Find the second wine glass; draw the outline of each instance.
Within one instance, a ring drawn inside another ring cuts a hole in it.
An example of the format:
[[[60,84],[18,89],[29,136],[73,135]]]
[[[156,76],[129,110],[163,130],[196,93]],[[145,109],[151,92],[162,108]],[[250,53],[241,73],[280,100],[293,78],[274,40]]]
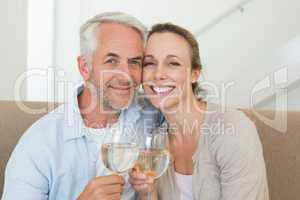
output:
[[[165,173],[169,166],[171,158],[168,148],[168,135],[163,133],[159,133],[153,132],[153,134],[146,135],[145,138],[145,144],[143,148],[140,148],[138,159],[136,164],[135,165],[135,170],[139,171],[147,176],[151,176],[153,179],[157,179]],[[147,198],[149,200],[153,199],[152,198],[152,193],[148,191]]]

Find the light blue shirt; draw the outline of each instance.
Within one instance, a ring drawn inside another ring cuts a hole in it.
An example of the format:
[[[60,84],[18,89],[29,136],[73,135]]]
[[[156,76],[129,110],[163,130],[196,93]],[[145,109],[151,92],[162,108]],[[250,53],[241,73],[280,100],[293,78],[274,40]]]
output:
[[[96,141],[87,136],[87,129],[84,124],[78,108],[77,93],[71,102],[60,106],[56,109],[39,120],[28,129],[20,139],[11,156],[6,167],[4,188],[2,200],[72,200],[77,198],[84,189],[88,182],[96,176],[96,169],[99,164],[98,156],[99,146]],[[127,109],[123,110],[119,118],[126,127],[131,127],[127,130],[132,130],[133,126],[137,132],[141,134],[152,131],[155,124],[159,118],[158,112],[143,112],[146,110],[154,110],[150,107],[142,107],[135,102]],[[122,199],[135,199],[134,191],[128,185],[123,193]]]

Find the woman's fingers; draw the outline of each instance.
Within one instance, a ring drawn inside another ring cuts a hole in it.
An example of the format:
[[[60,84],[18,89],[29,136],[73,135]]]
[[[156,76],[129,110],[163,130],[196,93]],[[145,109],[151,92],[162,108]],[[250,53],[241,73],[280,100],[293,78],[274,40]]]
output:
[[[153,186],[154,188],[153,184],[142,184],[138,185],[134,185],[136,186],[134,187],[136,191],[144,193],[153,191]]]
[[[149,177],[142,173],[140,173],[136,171],[131,171],[129,174],[129,182],[134,188],[138,193],[146,193],[152,191],[152,190],[154,186],[154,179],[151,177]]]
[[[129,175],[130,178],[129,179],[130,182],[135,184],[139,184],[148,183],[150,184],[154,182],[154,181],[153,177],[149,176],[144,175],[146,174],[134,172],[130,172]]]

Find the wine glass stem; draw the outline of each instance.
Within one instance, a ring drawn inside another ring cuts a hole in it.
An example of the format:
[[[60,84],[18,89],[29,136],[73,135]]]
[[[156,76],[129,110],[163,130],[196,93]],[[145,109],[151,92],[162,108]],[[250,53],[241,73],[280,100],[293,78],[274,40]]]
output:
[[[152,192],[148,192],[147,196],[147,200],[152,200]]]

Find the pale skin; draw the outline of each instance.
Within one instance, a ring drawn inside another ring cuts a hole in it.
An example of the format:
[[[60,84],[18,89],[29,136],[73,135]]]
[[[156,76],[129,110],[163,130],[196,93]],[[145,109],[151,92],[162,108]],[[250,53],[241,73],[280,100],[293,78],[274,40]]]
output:
[[[148,39],[145,52],[143,71],[143,87],[151,102],[154,106],[160,109],[167,120],[168,124],[172,124],[172,128],[169,129],[169,150],[174,160],[175,171],[185,175],[193,175],[193,163],[192,158],[198,146],[198,141],[200,134],[200,128],[204,118],[204,112],[206,108],[206,103],[198,100],[193,93],[191,84],[198,79],[200,72],[199,68],[192,68],[191,63],[191,53],[189,45],[185,39],[175,33],[168,32],[164,33],[155,33]],[[157,194],[152,179],[140,173],[134,171],[130,173],[130,182],[143,199],[146,199],[146,195],[148,191],[153,191],[153,199],[157,199]],[[158,88],[165,88],[163,90]]]
[[[86,83],[82,93],[78,98],[79,108],[85,124],[87,127],[98,128],[106,127],[113,123],[117,122],[121,108],[128,106],[130,104],[136,88],[141,82],[141,77],[143,50],[143,40],[136,30],[121,24],[113,23],[101,23],[97,38],[97,48],[92,56],[91,63],[89,63],[87,58],[83,55],[78,57],[78,65],[80,73]],[[91,180],[86,186],[78,198],[78,200],[120,200],[123,189],[124,180],[121,176],[115,175],[97,177]],[[104,100],[99,98],[100,94],[106,98]]]

